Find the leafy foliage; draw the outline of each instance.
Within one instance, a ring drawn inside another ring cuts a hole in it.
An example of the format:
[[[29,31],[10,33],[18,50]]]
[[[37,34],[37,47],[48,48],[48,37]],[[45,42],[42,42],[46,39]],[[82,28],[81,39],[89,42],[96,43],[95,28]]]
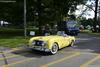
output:
[[[46,23],[50,23],[54,21],[58,22],[59,21],[63,20],[63,17],[68,16],[68,12],[69,12],[73,13],[76,9],[76,6],[79,4],[84,3],[87,1],[85,0],[27,0],[27,22],[32,21],[34,22],[28,23],[26,24],[36,25],[34,24],[39,25],[39,24],[41,25]],[[13,23],[11,24],[19,27],[23,27],[23,1],[25,0],[16,0],[16,2],[14,3],[1,3],[0,1],[0,20],[2,20],[7,21]]]

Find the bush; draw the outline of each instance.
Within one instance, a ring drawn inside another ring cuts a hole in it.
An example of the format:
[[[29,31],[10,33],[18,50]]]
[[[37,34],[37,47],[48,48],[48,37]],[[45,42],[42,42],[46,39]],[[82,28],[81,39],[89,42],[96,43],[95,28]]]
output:
[[[0,29],[0,35],[5,36],[24,36],[24,29],[14,29],[10,28],[12,29],[6,28],[2,28],[4,29]],[[38,30],[36,29],[27,29],[27,35],[29,35],[30,31],[35,31],[36,33],[37,35],[38,33],[37,34]]]

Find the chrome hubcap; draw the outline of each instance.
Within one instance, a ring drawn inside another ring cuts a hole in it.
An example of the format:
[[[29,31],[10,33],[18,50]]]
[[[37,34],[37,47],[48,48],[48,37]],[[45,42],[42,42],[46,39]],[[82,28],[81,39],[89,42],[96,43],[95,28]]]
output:
[[[57,46],[55,44],[52,48],[52,52],[56,52],[57,50]]]

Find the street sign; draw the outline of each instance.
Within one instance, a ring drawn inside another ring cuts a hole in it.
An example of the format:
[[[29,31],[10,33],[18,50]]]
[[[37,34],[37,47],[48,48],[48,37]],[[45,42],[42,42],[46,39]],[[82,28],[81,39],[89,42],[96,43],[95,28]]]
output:
[[[33,36],[35,35],[35,32],[34,31],[30,31],[30,35]]]

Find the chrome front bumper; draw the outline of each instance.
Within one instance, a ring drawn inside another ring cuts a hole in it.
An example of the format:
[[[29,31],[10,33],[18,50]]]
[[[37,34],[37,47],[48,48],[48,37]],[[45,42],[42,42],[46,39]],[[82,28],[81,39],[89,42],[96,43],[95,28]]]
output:
[[[42,47],[43,46],[28,46],[29,48],[40,51],[50,52],[50,49]]]

